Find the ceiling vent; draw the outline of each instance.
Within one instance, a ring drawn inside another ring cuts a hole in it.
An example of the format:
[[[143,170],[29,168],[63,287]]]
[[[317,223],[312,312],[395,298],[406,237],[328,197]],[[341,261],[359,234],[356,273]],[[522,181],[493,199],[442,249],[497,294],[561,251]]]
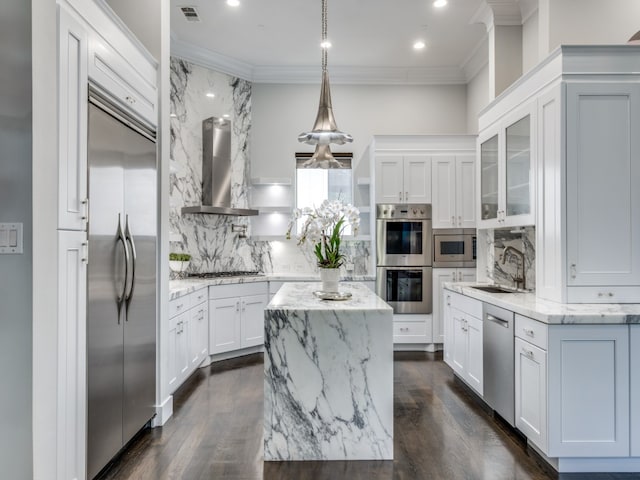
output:
[[[181,6],[183,7],[179,7],[187,21],[190,22],[199,22],[201,21],[197,11],[195,7],[193,6]]]

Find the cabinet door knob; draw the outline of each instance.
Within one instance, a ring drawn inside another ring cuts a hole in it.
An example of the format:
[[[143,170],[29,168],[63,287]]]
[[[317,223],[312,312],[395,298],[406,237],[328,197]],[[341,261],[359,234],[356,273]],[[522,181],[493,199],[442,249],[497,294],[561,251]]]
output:
[[[451,218],[451,222],[452,226],[455,226],[455,216],[452,216]]]
[[[525,356],[530,357],[530,358],[534,356],[534,355],[533,351],[522,348],[522,352]]]
[[[462,217],[460,216],[458,216],[458,222],[459,226],[462,226]]]
[[[408,201],[409,197],[408,192],[405,192],[405,201]]]
[[[463,275],[461,271],[459,271],[458,274],[458,280],[461,281],[463,280]]]
[[[523,328],[524,333],[528,336],[532,337],[536,336],[534,334],[534,331],[531,329]]]
[[[399,201],[402,201],[402,193],[400,190],[399,195]]]

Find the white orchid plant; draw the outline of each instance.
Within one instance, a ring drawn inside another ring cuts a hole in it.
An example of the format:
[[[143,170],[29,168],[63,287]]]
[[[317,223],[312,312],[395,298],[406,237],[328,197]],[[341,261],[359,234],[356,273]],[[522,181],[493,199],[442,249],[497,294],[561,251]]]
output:
[[[314,249],[318,266],[322,268],[338,268],[343,264],[345,256],[340,251],[342,237],[347,226],[351,225],[353,234],[357,235],[360,223],[359,210],[350,204],[345,204],[339,200],[332,201],[324,200],[320,206],[316,208],[307,207],[300,209],[294,209],[286,235],[287,240],[291,238],[291,232],[298,219],[306,217],[297,238],[298,245],[302,245],[308,241],[315,244]]]

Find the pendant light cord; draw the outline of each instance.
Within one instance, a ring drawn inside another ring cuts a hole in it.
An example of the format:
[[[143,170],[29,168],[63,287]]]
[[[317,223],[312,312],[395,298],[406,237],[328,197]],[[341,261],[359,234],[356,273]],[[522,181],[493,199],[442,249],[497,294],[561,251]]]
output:
[[[322,39],[323,45],[326,45],[327,37],[327,0],[322,0]],[[328,48],[325,46],[323,46],[322,51],[322,73],[326,72],[327,68],[327,52]]]

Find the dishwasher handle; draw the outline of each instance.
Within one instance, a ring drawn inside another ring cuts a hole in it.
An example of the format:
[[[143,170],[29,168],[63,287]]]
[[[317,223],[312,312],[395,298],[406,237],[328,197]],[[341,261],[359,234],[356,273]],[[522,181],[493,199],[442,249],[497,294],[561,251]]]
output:
[[[509,326],[510,322],[508,320],[504,320],[487,313],[485,313],[485,319],[489,321],[491,321],[500,325],[505,328],[509,328]]]

